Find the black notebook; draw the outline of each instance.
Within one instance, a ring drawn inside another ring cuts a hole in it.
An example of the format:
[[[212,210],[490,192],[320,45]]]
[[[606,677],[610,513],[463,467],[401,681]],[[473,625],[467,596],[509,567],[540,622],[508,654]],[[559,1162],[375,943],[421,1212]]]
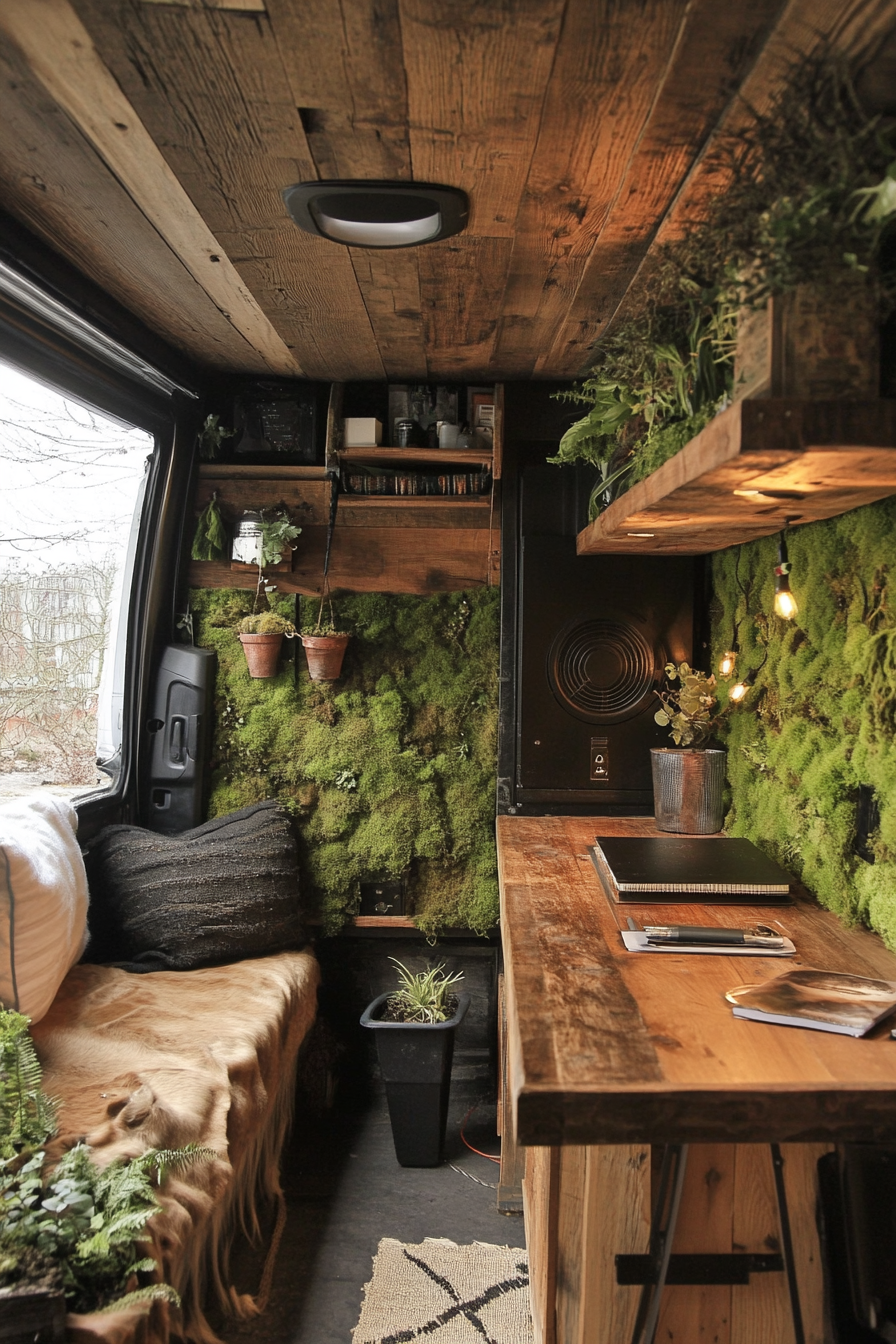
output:
[[[790,898],[791,876],[746,838],[682,836],[658,837],[597,837],[590,851],[593,863],[608,896],[613,902],[731,904],[785,904]]]

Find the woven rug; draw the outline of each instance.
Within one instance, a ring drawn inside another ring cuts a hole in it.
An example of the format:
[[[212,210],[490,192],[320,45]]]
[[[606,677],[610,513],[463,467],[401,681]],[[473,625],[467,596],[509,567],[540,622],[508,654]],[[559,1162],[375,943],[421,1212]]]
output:
[[[373,1278],[366,1288],[359,1322],[353,1333],[353,1344],[401,1344],[421,1338],[440,1344],[531,1344],[532,1334],[528,1297],[528,1264],[525,1250],[478,1243],[462,1246],[446,1239],[426,1239],[421,1245],[409,1245],[388,1238],[381,1240],[373,1264]]]

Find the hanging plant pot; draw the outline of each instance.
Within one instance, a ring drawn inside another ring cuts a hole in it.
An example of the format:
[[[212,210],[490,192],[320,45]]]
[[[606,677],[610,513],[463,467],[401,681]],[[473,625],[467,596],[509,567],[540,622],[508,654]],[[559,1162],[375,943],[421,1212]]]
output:
[[[659,830],[676,833],[697,835],[714,834],[721,830],[724,818],[723,799],[727,754],[725,750],[709,748],[651,748],[651,757],[656,825]]]
[[[331,681],[339,678],[346,648],[350,638],[350,634],[316,635],[303,635],[301,639],[305,652],[311,681]]]
[[[240,633],[238,637],[243,647],[246,657],[249,673],[252,678],[271,678],[277,674],[283,637],[282,633],[250,634]]]
[[[360,1017],[361,1025],[375,1031],[380,1068],[385,1084],[396,1157],[400,1165],[408,1167],[434,1167],[442,1162],[447,1119],[455,1031],[469,1008],[470,995],[458,994],[455,1013],[448,1021],[432,1023],[402,1023],[380,1020],[379,1016],[391,994],[387,992],[374,1000]]]

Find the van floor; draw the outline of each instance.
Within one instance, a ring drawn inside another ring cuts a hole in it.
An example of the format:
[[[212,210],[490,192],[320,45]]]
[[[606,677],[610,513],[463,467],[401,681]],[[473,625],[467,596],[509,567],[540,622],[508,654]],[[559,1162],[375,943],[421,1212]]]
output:
[[[379,1241],[386,1236],[411,1244],[438,1236],[463,1244],[478,1241],[513,1247],[525,1246],[522,1216],[500,1214],[495,1207],[498,1165],[470,1151],[461,1141],[460,1126],[477,1098],[460,1088],[452,1091],[444,1165],[428,1169],[401,1168],[396,1162],[384,1092],[378,1091],[360,1102],[347,1100],[319,1120],[298,1122],[284,1157],[282,1175],[288,1213],[267,1310],[254,1320],[212,1321],[227,1344],[350,1344]],[[497,1154],[494,1102],[477,1106],[465,1123],[465,1135],[475,1148]],[[265,1253],[240,1247],[233,1253],[232,1280],[241,1292],[257,1292]]]

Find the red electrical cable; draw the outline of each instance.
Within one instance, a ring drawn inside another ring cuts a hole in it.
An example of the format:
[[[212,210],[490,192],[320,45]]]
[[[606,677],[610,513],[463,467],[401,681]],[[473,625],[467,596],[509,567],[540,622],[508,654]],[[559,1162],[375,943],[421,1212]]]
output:
[[[461,1124],[460,1130],[460,1134],[462,1141],[469,1150],[500,1165],[501,1157],[485,1153],[475,1147],[466,1139],[464,1130],[466,1123],[470,1116],[477,1108],[478,1102],[468,1110]]]

